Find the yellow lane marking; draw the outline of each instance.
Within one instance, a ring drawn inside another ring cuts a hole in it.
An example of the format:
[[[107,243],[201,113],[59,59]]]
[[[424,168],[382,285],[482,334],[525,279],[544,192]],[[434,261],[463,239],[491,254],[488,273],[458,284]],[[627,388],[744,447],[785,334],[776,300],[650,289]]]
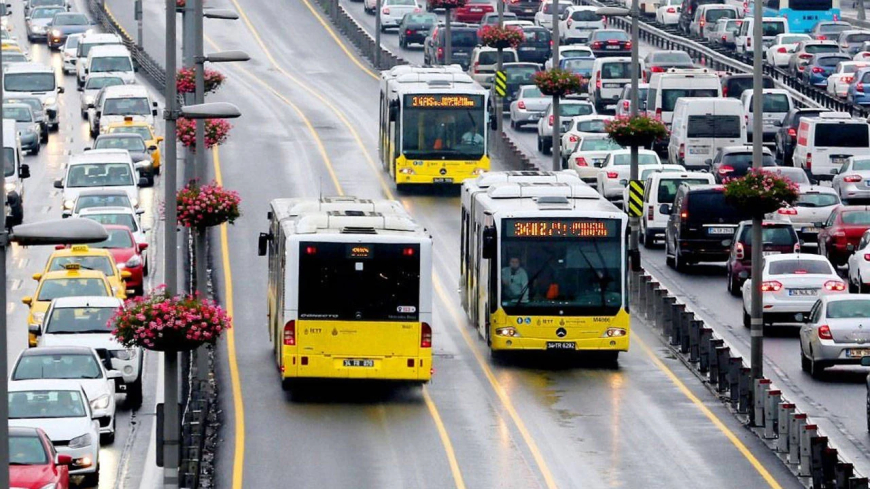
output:
[[[368,165],[378,177],[385,197],[393,201],[394,197],[390,188],[382,176],[382,173],[369,154],[355,126],[348,120],[343,111],[339,110],[330,100],[285,70],[276,60],[247,16],[244,10],[237,0],[231,0],[241,18],[268,60],[274,69],[282,74],[321,102],[332,111],[348,130],[362,151]],[[365,69],[339,41],[334,32],[318,17],[320,21],[349,57],[359,66]],[[214,41],[205,36],[209,43],[216,47]],[[373,78],[380,79],[374,73],[368,72]],[[308,4],[309,9],[313,8]]]
[[[227,332],[228,361],[230,369],[232,391],[233,393],[235,434],[234,439],[234,455],[232,489],[242,489],[243,485],[244,456],[245,446],[245,426],[244,405],[236,353],[235,328],[230,328]],[[227,225],[220,225],[220,235],[222,250],[222,262],[224,271],[225,287],[225,306],[230,318],[234,317],[233,282],[229,253]],[[213,149],[213,162],[216,182],[222,186],[222,175],[218,148],[216,145]]]
[[[511,399],[496,378],[489,365],[480,354],[473,340],[467,332],[466,322],[457,315],[455,308],[449,299],[442,284],[437,275],[433,275],[434,286],[436,291],[452,317],[455,325],[462,335],[466,343],[472,352],[479,366],[519,431],[543,477],[547,487],[553,489],[557,487],[556,483],[540,450],[515,408]]]
[[[730,429],[696,396],[692,393],[689,389],[655,354],[649,346],[636,335],[633,335],[632,340],[640,345],[653,362],[678,388],[726,437],[749,462],[767,483],[771,489],[781,489],[781,487],[775,479],[762,464]]]
[[[425,386],[423,388],[423,397],[426,405],[434,421],[441,440],[447,453],[449,463],[455,484],[458,489],[465,489],[465,485],[452,444],[445,426],[436,407]]]
[[[355,64],[365,73],[377,80],[379,80],[380,76],[359,62],[359,61],[355,55],[349,51],[341,40],[331,27],[313,7],[308,0],[302,0],[305,5],[334,40],[351,61]]]

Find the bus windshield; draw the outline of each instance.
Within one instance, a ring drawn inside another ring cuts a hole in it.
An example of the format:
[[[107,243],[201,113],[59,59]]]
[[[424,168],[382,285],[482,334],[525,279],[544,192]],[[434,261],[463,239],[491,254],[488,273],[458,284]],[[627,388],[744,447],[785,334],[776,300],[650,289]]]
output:
[[[414,107],[407,100],[403,109],[402,130],[402,142],[403,154],[409,159],[432,159],[444,157],[455,160],[478,160],[486,153],[485,137],[486,127],[484,119],[485,111],[482,96],[463,96],[475,101],[472,107]]]
[[[299,318],[348,321],[415,321],[419,318],[420,276],[420,246],[416,244],[380,244],[301,242],[300,247],[299,274]]]
[[[501,305],[508,315],[551,315],[562,314],[576,316],[615,315],[622,305],[622,269],[624,261],[619,220],[570,219],[566,220],[505,220],[504,224],[500,263]]]

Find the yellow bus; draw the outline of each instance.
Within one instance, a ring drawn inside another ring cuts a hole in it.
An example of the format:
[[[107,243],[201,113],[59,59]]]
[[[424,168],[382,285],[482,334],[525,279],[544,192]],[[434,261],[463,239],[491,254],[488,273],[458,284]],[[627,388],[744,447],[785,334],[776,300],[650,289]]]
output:
[[[488,126],[492,120],[489,108],[489,93],[456,66],[424,68],[402,65],[381,73],[380,83],[379,154],[384,170],[388,172],[399,189],[412,184],[461,184],[466,178],[472,178],[489,170],[490,164],[488,153]]]
[[[301,379],[373,379],[424,383],[430,381],[432,369],[432,275],[431,238],[426,231],[411,219],[398,202],[365,200],[349,197],[315,199],[273,199],[268,213],[269,231],[260,235],[258,252],[261,256],[268,255],[267,313],[269,333],[283,388],[288,391]]]
[[[470,319],[495,356],[510,350],[598,351],[610,361],[616,361],[620,351],[628,351],[630,330],[627,306],[627,264],[626,215],[583,182],[572,172],[492,172],[463,183],[461,199],[461,302]]]

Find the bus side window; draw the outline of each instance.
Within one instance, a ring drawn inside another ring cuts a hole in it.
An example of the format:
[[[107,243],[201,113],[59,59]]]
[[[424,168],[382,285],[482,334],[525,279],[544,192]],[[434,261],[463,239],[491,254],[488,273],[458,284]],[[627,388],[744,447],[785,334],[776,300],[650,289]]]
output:
[[[770,9],[777,10],[781,9],[780,8],[780,0],[766,0],[765,2],[765,6]]]

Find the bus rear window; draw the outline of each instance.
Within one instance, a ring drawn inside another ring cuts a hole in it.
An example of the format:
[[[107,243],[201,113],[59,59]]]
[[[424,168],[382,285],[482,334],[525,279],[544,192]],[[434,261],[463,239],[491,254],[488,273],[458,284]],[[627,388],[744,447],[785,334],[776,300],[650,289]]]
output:
[[[856,147],[865,148],[870,147],[870,129],[866,123],[856,123],[854,124],[817,124],[815,134],[815,145],[823,147]]]
[[[297,286],[299,301],[299,318],[354,321],[417,321],[419,316],[420,262],[420,248],[418,244],[380,244],[300,242],[299,280]]]

